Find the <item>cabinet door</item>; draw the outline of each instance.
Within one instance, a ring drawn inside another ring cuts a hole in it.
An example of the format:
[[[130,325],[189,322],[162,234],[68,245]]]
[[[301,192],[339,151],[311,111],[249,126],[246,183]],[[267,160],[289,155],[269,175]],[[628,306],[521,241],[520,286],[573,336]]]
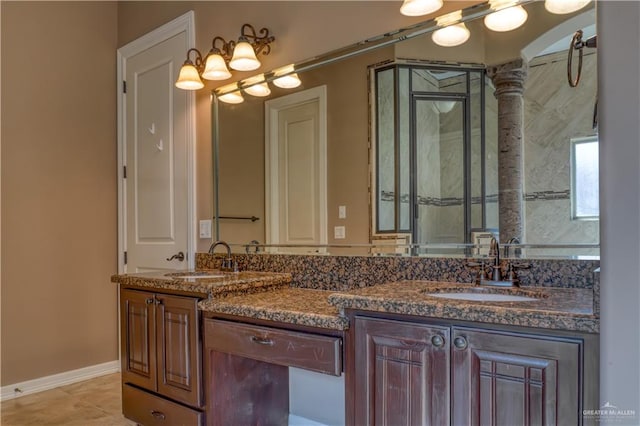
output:
[[[198,315],[197,306],[197,299],[170,295],[156,294],[155,298],[156,302],[157,353],[158,367],[158,380],[157,389],[159,393],[192,406],[200,407],[202,404],[200,379],[201,371]]]
[[[357,317],[355,321],[355,425],[449,425],[450,410],[449,397],[449,370],[450,364],[449,329],[445,327],[420,325],[394,321],[361,318]]]
[[[580,407],[582,395],[580,386],[581,342],[576,340],[555,339],[523,334],[506,333],[457,328],[452,329],[452,353],[453,425],[506,425],[581,425]]]
[[[121,323],[122,377],[123,383],[131,383],[150,390],[156,390],[156,348],[155,317],[154,294],[146,292],[129,290],[121,290]]]

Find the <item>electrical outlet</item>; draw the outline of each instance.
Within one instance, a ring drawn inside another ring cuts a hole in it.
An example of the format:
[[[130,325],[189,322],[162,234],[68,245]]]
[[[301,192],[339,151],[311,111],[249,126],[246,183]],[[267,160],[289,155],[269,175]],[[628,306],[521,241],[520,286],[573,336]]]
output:
[[[199,223],[199,237],[202,238],[211,238],[212,220],[200,220]]]
[[[346,217],[346,206],[342,205],[340,207],[339,205],[338,218],[341,219],[345,219]]]
[[[346,235],[346,231],[345,226],[335,226],[334,229],[334,239],[345,239]]]

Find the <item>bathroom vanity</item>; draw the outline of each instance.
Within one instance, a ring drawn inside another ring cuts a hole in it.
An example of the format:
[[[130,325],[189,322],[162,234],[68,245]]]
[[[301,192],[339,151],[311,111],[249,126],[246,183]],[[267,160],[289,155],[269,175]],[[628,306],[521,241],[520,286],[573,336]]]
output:
[[[246,272],[213,277],[211,272],[200,271],[201,276],[171,277],[150,274],[114,276],[121,286],[123,411],[125,416],[141,424],[256,424],[287,425],[289,414],[289,366],[345,379],[345,425],[388,423],[434,424],[590,424],[581,411],[598,406],[598,320],[593,311],[593,289],[544,287],[496,291],[512,296],[529,295],[531,300],[502,302],[457,299],[455,294],[486,293],[472,284],[418,280],[401,280],[344,291],[298,288],[289,274]]]

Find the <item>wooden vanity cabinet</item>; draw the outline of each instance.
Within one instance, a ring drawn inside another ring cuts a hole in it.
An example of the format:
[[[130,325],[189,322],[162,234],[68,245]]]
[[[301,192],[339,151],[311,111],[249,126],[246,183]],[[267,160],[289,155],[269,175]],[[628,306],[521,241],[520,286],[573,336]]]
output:
[[[123,390],[123,409],[125,416],[142,424],[151,424],[164,418],[171,418],[179,422],[183,420],[193,425],[193,419],[201,416],[200,412],[174,403],[177,402],[200,410],[203,406],[203,394],[201,376],[201,353],[199,320],[197,306],[198,298],[127,289],[121,289],[120,295],[121,313],[121,363]],[[137,395],[138,404],[132,404],[124,399],[133,395]],[[168,407],[173,407],[171,416],[167,411]],[[154,400],[160,408],[153,408]],[[141,405],[149,409],[138,409]],[[150,417],[141,419],[142,414]],[[164,400],[160,397],[167,397],[170,401]],[[152,392],[145,395],[143,390]]]
[[[521,425],[582,425],[583,390],[582,369],[583,340],[494,330],[419,323],[355,316],[355,343],[349,350],[354,352],[353,424],[358,425]]]
[[[393,321],[357,318],[355,324],[356,350],[355,394],[356,425],[449,425],[450,386],[449,373],[450,366],[449,329],[445,327],[420,325]]]

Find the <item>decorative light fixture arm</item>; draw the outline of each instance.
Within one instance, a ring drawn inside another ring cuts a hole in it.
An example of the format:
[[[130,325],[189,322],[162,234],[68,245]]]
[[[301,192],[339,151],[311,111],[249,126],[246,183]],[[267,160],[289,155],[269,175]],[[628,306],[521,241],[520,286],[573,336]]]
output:
[[[257,34],[255,29],[252,25],[248,24],[243,24],[241,31],[241,35],[238,41],[246,41],[250,43],[254,49],[256,55],[262,53],[267,56],[270,52],[271,48],[270,44],[275,40],[275,37],[269,34],[269,29],[263,28],[259,30],[260,35]]]
[[[205,63],[200,51],[195,48],[190,48],[187,52],[187,58],[185,62],[194,65],[199,72],[201,72],[204,68]],[[190,55],[193,52],[195,52],[195,60],[191,62]]]
[[[223,38],[219,36],[215,36],[212,41],[212,46],[211,50],[209,54],[218,54],[223,57],[226,62],[228,62],[232,56],[234,47],[236,43],[232,40],[228,41],[228,42]],[[216,44],[218,42],[222,43],[220,47],[217,47]]]

